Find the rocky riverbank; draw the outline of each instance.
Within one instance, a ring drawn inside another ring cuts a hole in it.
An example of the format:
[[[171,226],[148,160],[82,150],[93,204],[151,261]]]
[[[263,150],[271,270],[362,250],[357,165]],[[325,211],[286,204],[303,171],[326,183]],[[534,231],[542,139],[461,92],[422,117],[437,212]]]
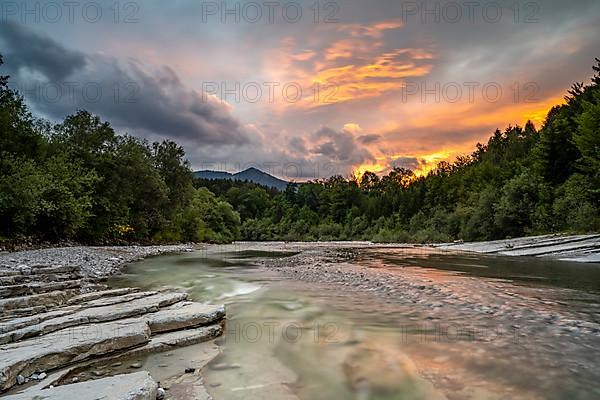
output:
[[[551,257],[567,261],[572,261],[588,263],[600,263],[600,234],[593,234],[591,235],[549,235],[493,241],[473,243],[458,243],[435,245],[438,249],[457,252],[470,252],[484,254],[494,254],[506,256],[521,256],[544,257]]]
[[[83,276],[101,278],[117,273],[123,265],[149,257],[169,253],[189,251],[193,249],[193,245],[172,245],[170,246],[147,246],[105,247],[91,247],[87,246],[56,248],[49,248],[9,253],[0,253],[0,270],[16,270],[25,272],[35,270],[39,267],[58,266],[66,266],[77,269]]]
[[[157,246],[153,247],[81,247],[57,248],[0,254],[0,393],[8,394],[7,399],[31,399],[95,398],[100,395],[112,399],[156,399],[169,398],[169,394],[145,372],[128,373],[112,376],[119,366],[145,354],[167,351],[174,348],[208,341],[222,334],[225,317],[224,307],[190,302],[186,293],[171,291],[143,291],[137,288],[110,289],[105,285],[104,278],[117,272],[125,264],[155,255],[192,250],[190,246]],[[201,387],[201,377],[194,377],[172,381],[173,389],[185,392],[187,386]],[[142,367],[134,362],[125,366],[125,371]]]

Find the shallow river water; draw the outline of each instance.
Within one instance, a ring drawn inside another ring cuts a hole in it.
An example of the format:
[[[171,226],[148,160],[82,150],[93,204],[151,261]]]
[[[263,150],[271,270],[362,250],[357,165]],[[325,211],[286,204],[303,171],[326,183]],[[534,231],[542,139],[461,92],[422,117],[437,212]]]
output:
[[[600,395],[600,267],[546,260],[447,254],[425,249],[374,248],[356,250],[355,259],[340,264],[340,268],[364,268],[366,277],[379,272],[403,279],[411,288],[392,296],[330,284],[307,282],[286,278],[261,266],[255,261],[266,258],[283,258],[295,254],[284,250],[270,253],[251,251],[215,252],[201,251],[153,258],[131,265],[111,281],[112,286],[136,286],[144,288],[175,288],[187,290],[195,301],[227,304],[227,333],[218,341],[223,352],[206,367],[203,373],[206,387],[215,399],[372,399],[376,400],[393,399],[598,399]],[[206,345],[197,345],[163,355],[150,356],[141,361],[157,380],[165,379],[194,364],[206,352]]]

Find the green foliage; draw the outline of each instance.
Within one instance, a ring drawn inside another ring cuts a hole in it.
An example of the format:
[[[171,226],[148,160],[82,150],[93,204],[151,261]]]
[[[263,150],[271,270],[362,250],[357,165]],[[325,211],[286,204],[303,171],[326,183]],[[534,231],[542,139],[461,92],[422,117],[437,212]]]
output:
[[[0,76],[0,235],[5,237],[30,236],[51,240],[72,239],[97,243],[115,242],[178,241],[187,240],[225,242],[234,240],[239,236],[240,217],[229,204],[218,199],[206,189],[196,190],[193,186],[193,175],[182,148],[171,141],[150,144],[134,137],[117,135],[109,123],[85,111],[79,111],[54,127],[48,121],[35,120],[29,112],[21,96],[7,88],[6,77]]]
[[[181,224],[183,239],[191,241],[221,243],[230,242],[236,238],[239,234],[240,217],[238,213],[234,211],[231,205],[218,199],[212,192],[205,188],[194,190],[192,200],[181,216]]]
[[[251,185],[238,184],[235,188],[219,191],[220,195],[239,211],[242,219],[241,237],[246,240],[370,240],[381,242],[442,242],[461,239],[470,241],[487,240],[564,231],[573,232],[588,232],[600,229],[599,211],[600,181],[600,60],[591,85],[575,84],[566,98],[566,104],[551,109],[543,127],[538,131],[530,121],[523,127],[517,126],[495,131],[486,144],[478,144],[472,155],[459,157],[454,163],[443,162],[426,177],[416,177],[412,171],[396,168],[383,178],[367,171],[360,179],[333,177],[327,180],[302,184],[296,189],[290,188],[284,193],[261,191],[259,195]]]
[[[575,134],[574,139],[582,155],[580,166],[582,170],[586,172],[591,179],[598,183],[600,179],[600,91],[595,91],[593,101],[584,101],[582,105],[583,111],[576,119],[578,125],[578,129]]]
[[[228,242],[234,240],[372,240],[382,242],[444,242],[454,240],[487,240],[554,232],[588,232],[600,230],[600,59],[591,85],[577,83],[570,90],[565,104],[552,108],[539,132],[531,123],[495,131],[486,144],[478,144],[471,155],[459,157],[454,163],[443,162],[427,176],[419,177],[409,170],[396,168],[382,178],[367,172],[359,179],[336,176],[327,180],[291,185],[283,192],[246,182],[195,180],[182,148],[173,142],[151,143],[130,136],[117,134],[108,123],[85,111],[78,111],[56,126],[33,118],[20,95],[6,88],[7,77],[0,77],[0,236],[34,236],[52,240],[67,238],[91,242],[154,241],[164,242],[189,241]]]

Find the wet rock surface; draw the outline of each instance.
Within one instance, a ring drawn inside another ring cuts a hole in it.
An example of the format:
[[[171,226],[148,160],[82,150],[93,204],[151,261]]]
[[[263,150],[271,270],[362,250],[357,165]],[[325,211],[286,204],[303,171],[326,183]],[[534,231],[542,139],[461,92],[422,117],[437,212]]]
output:
[[[39,250],[0,255],[0,393],[9,391],[9,399],[63,399],[67,398],[154,399],[163,393],[147,372],[135,372],[143,366],[129,368],[126,374],[114,376],[125,359],[204,342],[218,337],[224,331],[225,307],[189,302],[187,293],[174,291],[142,291],[136,288],[109,289],[103,282],[105,277],[115,273],[125,264],[145,257],[171,252],[188,251],[188,246],[163,246],[159,247],[93,248],[88,247]],[[76,373],[91,366],[95,368],[88,374],[80,376]]]
[[[591,263],[600,263],[600,235],[579,235],[575,236],[555,235],[540,236],[474,243],[459,243],[436,245],[436,248],[454,251],[461,251],[488,254],[496,254],[508,256],[523,256],[552,257],[564,260],[568,260]]]
[[[7,396],[6,400],[30,400],[33,398],[40,400],[90,399],[99,399],[138,400],[156,400],[158,392],[158,385],[147,372],[140,372],[136,373],[115,376],[82,383],[77,383],[67,386],[51,388],[34,394],[28,393]]]

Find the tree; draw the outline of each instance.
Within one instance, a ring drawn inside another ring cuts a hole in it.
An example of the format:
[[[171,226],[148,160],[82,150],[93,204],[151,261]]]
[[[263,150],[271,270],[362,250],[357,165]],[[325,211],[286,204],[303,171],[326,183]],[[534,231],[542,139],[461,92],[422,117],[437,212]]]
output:
[[[600,180],[600,89],[594,93],[594,101],[583,101],[583,113],[576,118],[578,128],[574,136],[575,142],[582,156],[580,160],[580,168],[597,184]],[[600,192],[596,194],[600,195]]]

